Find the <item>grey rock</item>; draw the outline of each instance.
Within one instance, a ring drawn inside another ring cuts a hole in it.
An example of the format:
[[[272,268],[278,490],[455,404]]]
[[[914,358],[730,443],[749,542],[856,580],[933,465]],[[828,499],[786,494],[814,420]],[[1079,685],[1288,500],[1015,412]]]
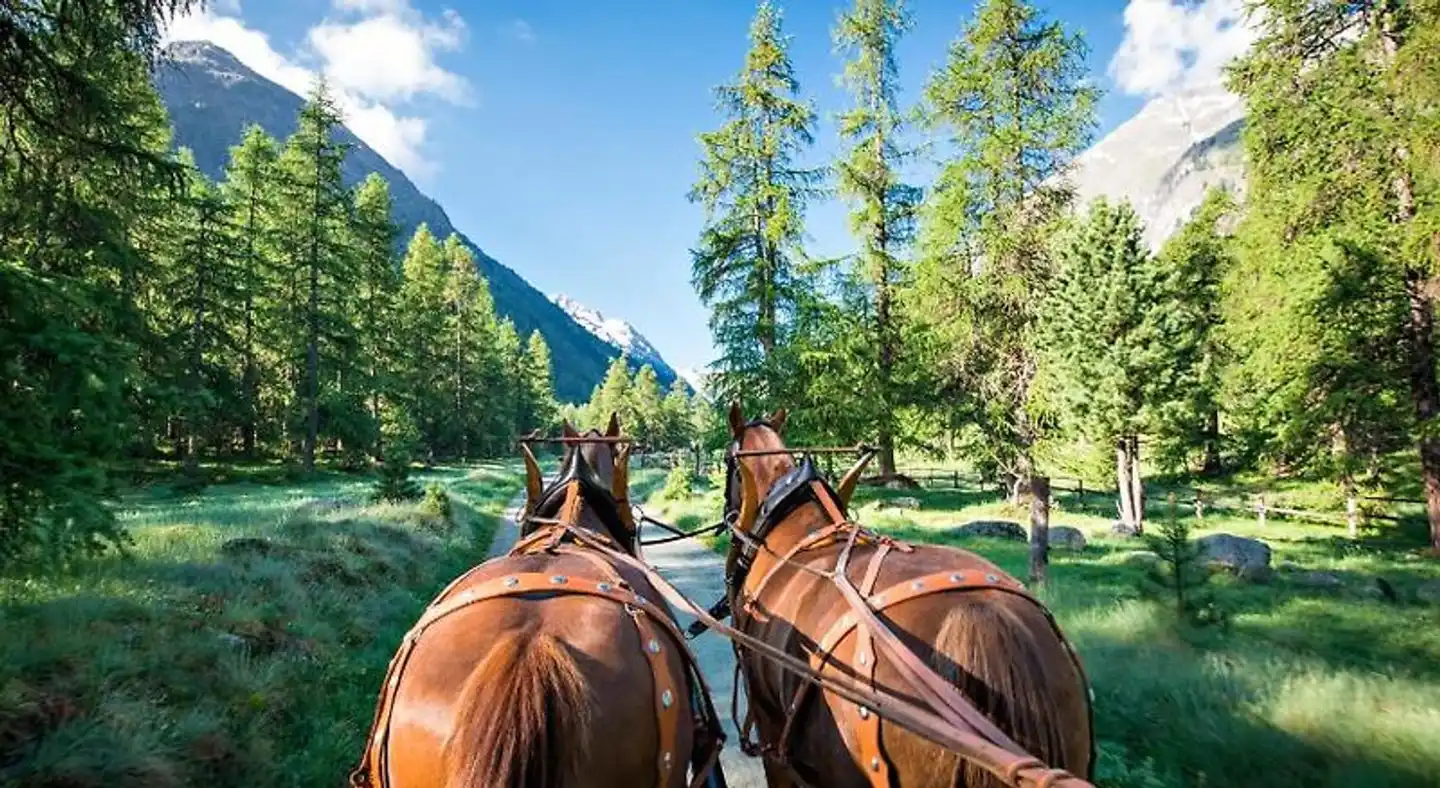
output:
[[[1069,526],[1060,525],[1049,528],[1049,543],[1050,547],[1063,550],[1076,551],[1084,550],[1087,544],[1086,536],[1079,529]]]
[[[1338,576],[1330,572],[1313,571],[1295,574],[1290,580],[1297,585],[1315,588],[1338,588],[1344,586],[1344,581]]]
[[[1137,536],[1137,531],[1132,527],[1119,520],[1116,520],[1111,523],[1110,531],[1114,535],[1127,538]]]
[[[1272,549],[1262,541],[1225,533],[1205,535],[1196,541],[1201,561],[1211,566],[1231,573],[1243,579],[1262,582],[1270,576]]]
[[[1422,584],[1416,589],[1415,595],[1418,601],[1428,604],[1440,606],[1440,580],[1433,580]]]
[[[1125,553],[1121,559],[1121,563],[1126,566],[1138,567],[1147,569],[1157,567],[1162,563],[1161,557],[1153,551],[1145,550],[1136,550]]]
[[[886,500],[882,500],[877,503],[877,508],[884,509],[890,508],[903,509],[921,509],[921,502],[917,499],[913,497],[897,497],[897,498]]]
[[[243,650],[247,647],[248,643],[245,638],[228,632],[222,632],[217,634],[217,640],[225,646],[239,650]]]
[[[1293,561],[1288,560],[1284,560],[1276,563],[1275,570],[1283,572],[1296,572],[1302,569],[1300,565]]]
[[[955,536],[996,538],[1023,542],[1028,540],[1028,534],[1019,524],[1011,521],[991,520],[978,520],[969,522],[951,529],[949,533]]]

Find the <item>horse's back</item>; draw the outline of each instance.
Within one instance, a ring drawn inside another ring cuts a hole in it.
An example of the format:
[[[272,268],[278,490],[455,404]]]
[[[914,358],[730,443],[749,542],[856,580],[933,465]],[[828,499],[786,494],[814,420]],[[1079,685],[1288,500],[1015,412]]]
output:
[[[516,725],[524,719],[494,719],[505,714],[520,718],[529,710],[542,719],[533,721],[569,738],[558,755],[577,761],[578,775],[552,775],[541,784],[529,779],[495,788],[529,788],[533,785],[617,787],[653,783],[659,739],[653,690],[655,680],[630,612],[615,601],[583,593],[492,598],[470,605],[435,624],[418,639],[394,698],[389,751],[393,786],[436,788],[449,785],[449,773],[464,767],[469,759],[489,757],[492,753],[470,752],[476,742],[492,742],[479,732],[487,725]],[[447,599],[498,576],[538,572],[602,580],[597,566],[584,558],[565,554],[510,556],[489,562],[446,593]],[[556,709],[562,688],[581,686],[583,709]],[[678,654],[667,654],[669,680],[685,687],[684,665]],[[691,731],[682,725],[678,752],[689,753]],[[689,721],[688,693],[679,692],[680,719]],[[577,717],[569,727],[553,724],[559,711]],[[548,654],[543,665],[533,664],[542,645]],[[505,709],[484,707],[509,704]]]

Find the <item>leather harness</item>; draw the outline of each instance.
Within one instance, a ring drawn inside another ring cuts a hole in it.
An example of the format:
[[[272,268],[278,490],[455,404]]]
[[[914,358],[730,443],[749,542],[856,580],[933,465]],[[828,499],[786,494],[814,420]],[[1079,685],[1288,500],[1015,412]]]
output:
[[[542,553],[571,555],[585,559],[596,568],[598,577],[566,576],[532,572],[497,574],[451,595],[481,570],[493,571],[495,562],[483,562],[455,579],[434,599],[404,638],[389,664],[361,762],[348,776],[352,788],[384,788],[390,784],[388,746],[391,713],[405,668],[421,636],[431,626],[457,612],[487,600],[568,594],[603,598],[622,605],[634,626],[654,680],[656,717],[660,743],[656,766],[656,786],[667,786],[680,754],[675,751],[680,724],[677,693],[683,690],[691,694],[693,712],[693,749],[688,758],[694,773],[690,788],[703,786],[713,773],[723,787],[717,763],[725,736],[703,676],[671,614],[633,589],[615,568],[621,563],[640,569],[653,584],[658,575],[623,551],[633,550],[634,533],[610,526],[608,535],[576,526],[582,505],[595,507],[608,525],[618,520],[611,518],[619,507],[582,461],[568,464],[526,517],[520,540],[503,558]],[[667,643],[680,654],[686,675],[680,677],[688,687],[675,686],[663,653]],[[537,514],[556,510],[553,520]]]
[[[773,484],[761,505],[750,535],[733,528],[731,571],[727,575],[727,593],[736,628],[744,633],[755,619],[764,589],[782,566],[830,578],[848,604],[849,610],[832,622],[809,655],[810,668],[819,676],[842,641],[855,632],[857,664],[844,667],[873,694],[882,692],[874,681],[879,652],[885,653],[910,686],[969,745],[963,755],[1013,786],[1089,786],[1087,782],[1062,770],[1050,768],[1028,754],[898,638],[877,614],[908,601],[933,594],[972,590],[999,590],[1027,599],[1043,612],[1088,687],[1080,659],[1046,607],[1007,574],[990,564],[982,571],[942,571],[897,582],[877,592],[873,590],[883,562],[890,552],[912,552],[913,546],[864,528],[844,515],[839,499],[806,454],[797,466]],[[786,709],[782,732],[776,741],[757,744],[751,737],[755,726],[752,701],[742,723],[738,713],[738,686],[743,675],[741,647],[737,641],[735,714],[742,750],[784,768],[799,785],[808,786],[791,759],[789,743],[796,721],[812,693],[812,682],[801,683]],[[743,587],[755,557],[771,530],[797,507],[809,503],[818,503],[830,521],[780,556],[749,594]],[[858,706],[859,723],[853,731],[863,770],[874,788],[892,788],[892,774],[881,744],[881,714],[861,702]],[[802,552],[838,544],[844,545],[832,571],[818,571],[795,560]],[[854,547],[863,541],[875,547],[858,588],[847,577],[848,562]],[[730,484],[734,468],[727,478],[726,506],[731,506]],[[1087,713],[1093,721],[1090,692],[1086,693]],[[1090,762],[1093,770],[1094,744],[1092,736]]]

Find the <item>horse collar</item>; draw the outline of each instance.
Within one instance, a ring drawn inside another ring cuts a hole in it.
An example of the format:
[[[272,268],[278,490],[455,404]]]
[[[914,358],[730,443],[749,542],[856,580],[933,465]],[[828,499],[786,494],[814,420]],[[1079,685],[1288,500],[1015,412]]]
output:
[[[774,527],[797,508],[808,503],[821,503],[812,483],[817,482],[832,500],[838,502],[840,498],[822,475],[809,455],[805,455],[797,465],[774,482],[765,494],[750,535],[754,544],[763,543]],[[756,550],[751,544],[740,544],[740,553],[735,572],[730,581],[738,589],[753,562]],[[739,462],[733,456],[730,462]]]

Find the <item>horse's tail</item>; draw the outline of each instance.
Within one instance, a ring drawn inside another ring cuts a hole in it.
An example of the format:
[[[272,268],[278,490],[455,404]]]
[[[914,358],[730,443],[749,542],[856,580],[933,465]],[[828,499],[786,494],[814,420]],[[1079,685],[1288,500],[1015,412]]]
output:
[[[526,631],[503,635],[472,673],[461,691],[461,709],[455,730],[445,747],[446,788],[564,788],[581,784],[581,767],[588,757],[587,730],[593,710],[591,694],[578,665],[564,644],[549,634]]]
[[[1091,725],[1085,681],[1065,646],[1036,604],[1018,596],[967,593],[958,595],[937,632],[934,667],[1028,754],[1050,766],[1087,779],[1091,770]],[[1005,783],[964,759],[958,765],[954,784],[971,788],[998,788]]]

